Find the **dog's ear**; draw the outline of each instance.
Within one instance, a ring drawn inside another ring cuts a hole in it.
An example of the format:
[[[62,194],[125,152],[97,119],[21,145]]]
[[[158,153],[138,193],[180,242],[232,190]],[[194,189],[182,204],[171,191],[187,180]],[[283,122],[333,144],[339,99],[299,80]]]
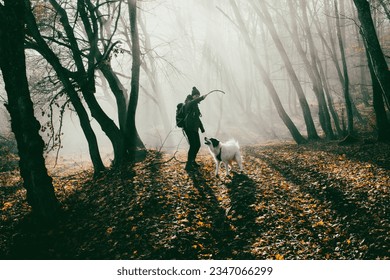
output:
[[[217,147],[219,145],[220,141],[214,138],[211,138],[210,141],[212,142],[213,146],[213,147]]]

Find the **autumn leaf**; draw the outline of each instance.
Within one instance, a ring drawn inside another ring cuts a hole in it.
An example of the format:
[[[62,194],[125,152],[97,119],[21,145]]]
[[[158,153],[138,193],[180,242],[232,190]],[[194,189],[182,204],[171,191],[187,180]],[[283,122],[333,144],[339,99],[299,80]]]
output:
[[[113,231],[113,227],[110,227],[106,229],[106,233],[107,235],[111,235]]]
[[[279,254],[276,254],[275,257],[276,260],[284,260],[284,256]]]
[[[5,211],[6,211],[13,206],[13,203],[9,202],[5,202],[3,205],[2,209],[0,210]]]
[[[203,166],[195,174],[184,171],[185,151],[178,152],[173,159],[170,153],[158,155],[153,151],[148,151],[149,159],[126,166],[121,172],[109,171],[98,180],[93,178],[93,172],[53,176],[53,181],[58,198],[66,211],[54,228],[37,230],[28,223],[31,210],[26,201],[26,191],[19,179],[13,184],[15,173],[3,179],[4,173],[0,173],[0,182],[6,182],[0,187],[1,231],[0,253],[17,258],[29,256],[58,259],[71,257],[77,259],[171,259],[175,258],[198,259],[303,259],[388,259],[388,219],[386,215],[389,211],[388,172],[390,149],[387,145],[359,145],[339,147],[335,142],[321,142],[302,145],[289,144],[242,146],[246,168],[243,174],[232,173],[230,178],[216,179],[213,174],[214,162],[208,153],[200,153],[197,159]],[[30,251],[28,246],[15,252],[15,243],[20,244],[43,244],[38,250]]]
[[[322,220],[318,222],[313,225],[313,227],[324,226],[324,222]]]
[[[199,227],[203,227],[204,225],[205,224],[201,221],[198,221],[197,224]]]

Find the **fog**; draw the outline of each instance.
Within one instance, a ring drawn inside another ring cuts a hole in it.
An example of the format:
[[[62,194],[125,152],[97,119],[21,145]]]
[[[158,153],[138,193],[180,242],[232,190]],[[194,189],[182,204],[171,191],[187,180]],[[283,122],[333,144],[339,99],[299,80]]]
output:
[[[181,130],[175,126],[175,115],[176,105],[184,101],[194,85],[204,94],[216,89],[226,93],[214,92],[199,105],[202,115],[202,121],[206,130],[204,136],[215,137],[225,140],[235,138],[243,145],[263,143],[274,140],[280,141],[291,140],[290,134],[278,115],[260,74],[254,64],[253,57],[237,27],[236,19],[229,1],[223,0],[155,0],[153,1],[139,1],[138,11],[142,58],[142,62],[147,69],[141,67],[140,90],[136,119],[137,128],[141,138],[147,148],[164,150],[170,152],[180,149],[186,149],[188,145]],[[253,10],[248,1],[236,1],[254,44],[256,53],[270,77],[286,111],[302,134],[305,135],[305,125],[297,97],[283,62],[267,29],[262,20]],[[317,104],[312,85],[305,71],[303,63],[298,54],[285,24],[290,22],[287,1],[269,1],[269,10],[284,47],[287,52],[308,101],[315,124],[318,128]],[[88,160],[88,147],[75,112],[67,109],[63,118],[60,156],[71,157],[74,161]],[[350,79],[352,87],[357,87],[360,80],[360,64],[355,26],[352,20],[355,16],[348,2],[345,13],[346,22],[343,26],[347,40],[344,45],[347,52]],[[325,72],[335,105],[341,107],[343,103],[342,88],[338,79],[336,70],[313,23],[312,30],[321,63]],[[121,33],[124,23],[121,21],[114,41],[121,40],[119,51],[111,60],[112,66],[118,73],[128,92],[130,91],[131,61],[130,49]],[[118,124],[115,101],[101,75],[97,72],[96,79],[98,85],[96,94],[101,105],[114,121]],[[28,58],[28,72],[32,85],[48,73],[46,66],[37,67],[36,54],[30,51]],[[107,162],[112,158],[112,146],[96,122],[91,118],[98,140],[102,156]],[[47,103],[40,102],[42,98],[38,92],[32,90],[36,107],[36,115],[42,124],[48,121],[47,114],[50,110]],[[325,30],[326,14],[320,1],[308,1],[309,10],[315,11],[315,18]],[[9,117],[5,109],[1,107],[1,134],[6,135],[9,130]],[[54,109],[53,113],[55,130],[59,129],[59,109]],[[4,86],[0,78],[0,92],[2,100],[6,100]],[[49,142],[48,133],[42,132],[45,141]],[[54,156],[59,151],[55,148],[48,154]],[[304,49],[308,51],[307,42],[302,42]]]

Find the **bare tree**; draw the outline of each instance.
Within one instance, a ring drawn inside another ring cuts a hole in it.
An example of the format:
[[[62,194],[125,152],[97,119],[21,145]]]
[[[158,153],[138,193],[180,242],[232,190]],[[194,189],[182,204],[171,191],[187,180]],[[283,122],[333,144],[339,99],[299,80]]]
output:
[[[59,15],[59,19],[63,27],[69,43],[71,54],[75,64],[76,71],[74,72],[72,77],[76,82],[87,104],[93,118],[94,117],[99,124],[101,128],[110,140],[112,144],[114,152],[114,166],[120,166],[123,162],[125,154],[124,140],[121,132],[114,122],[103,110],[97,100],[95,94],[96,90],[95,79],[95,75],[96,65],[95,60],[97,49],[97,41],[98,27],[96,21],[89,22],[87,11],[89,12],[89,16],[93,17],[92,8],[83,0],[77,0],[77,11],[79,14],[83,23],[83,27],[86,31],[89,45],[85,55],[88,61],[84,61],[84,54],[79,45],[74,29],[73,29],[66,11],[56,0],[48,0]]]
[[[387,115],[386,110],[384,99],[385,97],[384,93],[377,76],[374,68],[373,62],[369,53],[368,41],[364,38],[364,31],[362,27],[360,27],[360,32],[362,35],[367,58],[368,66],[370,73],[372,83],[373,99],[373,105],[376,117],[377,135],[377,141],[390,142],[390,122]]]
[[[344,81],[343,88],[344,97],[345,105],[347,113],[347,119],[348,125],[347,127],[349,136],[351,136],[354,132],[353,114],[350,94],[349,89],[349,77],[347,64],[345,52],[344,47],[345,39],[343,35],[342,35],[340,19],[338,8],[337,0],[334,0],[335,15],[336,21],[336,31],[338,40],[339,48],[342,60],[343,72]],[[343,8],[343,4],[342,5]]]
[[[127,149],[133,159],[135,156],[135,151],[139,148],[145,148],[138,134],[135,120],[139,94],[139,90],[140,68],[141,64],[140,51],[139,39],[137,21],[137,0],[128,0],[128,7],[130,22],[131,33],[132,49],[132,71],[131,88],[129,102],[127,112],[127,116],[125,132],[126,141]]]
[[[97,174],[105,169],[104,165],[101,158],[95,133],[91,127],[88,114],[83,105],[74,86],[70,73],[61,63],[59,59],[52,49],[48,45],[40,34],[35,18],[32,12],[31,5],[29,0],[25,0],[25,11],[27,27],[29,31],[29,35],[33,38],[35,42],[28,39],[26,43],[26,46],[34,49],[40,53],[52,66],[63,85],[79,118],[80,124],[88,143],[89,151],[94,168],[95,175]]]
[[[296,46],[300,55],[303,60],[309,77],[313,85],[313,89],[317,96],[321,96],[325,93],[328,108],[333,119],[334,125],[336,129],[338,136],[343,134],[340,125],[339,117],[334,107],[333,98],[330,92],[329,85],[329,80],[326,75],[327,63],[326,58],[324,61],[324,66],[319,57],[313,66],[310,62],[306,57],[306,53],[299,41],[297,26],[297,19],[293,19],[292,23],[293,37],[294,43]],[[318,36],[321,38],[322,46],[329,52],[332,57],[334,62],[338,65],[337,60],[332,54],[332,50],[329,46],[329,44],[325,38],[323,30],[320,27],[320,20],[317,13],[312,13],[310,9],[308,11],[311,15],[311,17],[316,28]],[[291,2],[289,0],[289,10],[291,11],[292,15],[296,14],[295,10]],[[332,43],[334,41],[332,34],[329,34]]]
[[[390,3],[388,1],[384,0],[378,0],[382,7],[388,19],[389,21],[390,19]]]
[[[368,59],[371,60],[374,72],[376,76],[384,96],[388,109],[390,109],[390,72],[387,63],[377,36],[376,30],[372,19],[370,9],[370,5],[368,1],[364,0],[354,0],[354,3],[357,9],[358,13],[358,17],[361,24],[362,36],[366,46],[368,55]]]
[[[27,201],[31,206],[33,211],[39,217],[47,221],[54,221],[59,210],[59,205],[55,195],[51,177],[48,175],[43,156],[44,143],[39,133],[40,125],[34,115],[33,105],[30,95],[26,73],[26,69],[24,49],[24,5],[23,0],[5,0],[4,4],[0,4],[0,66],[5,84],[8,99],[8,103],[6,106],[11,117],[11,126],[17,142],[20,159],[19,164],[24,186],[27,191]]]
[[[135,149],[145,148],[136,130],[135,116],[138,100],[140,54],[139,45],[134,40],[132,53],[133,63],[130,98],[127,105],[127,94],[125,88],[110,64],[110,58],[118,43],[113,41],[121,11],[121,2],[116,3],[106,2],[95,5],[89,0],[77,0],[76,7],[69,7],[66,1],[61,3],[55,0],[49,0],[50,3],[59,19],[62,35],[59,39],[52,36],[40,36],[38,31],[33,38],[36,42],[38,37],[45,38],[34,46],[41,46],[37,50],[46,58],[56,71],[58,76],[62,77],[61,81],[67,83],[67,92],[80,92],[84,99],[91,113],[112,143],[114,154],[113,166],[119,166],[127,159],[133,160]],[[119,124],[119,128],[101,107],[95,95],[96,91],[95,71],[101,71],[116,99]],[[57,58],[52,48],[53,45],[66,50],[70,55],[65,64]],[[114,14],[106,16],[104,8],[110,7],[114,4],[117,14],[116,21],[105,21],[106,18],[115,18]],[[131,25],[136,27],[136,13],[131,12],[132,18]],[[136,2],[128,2],[128,7],[136,11]],[[138,33],[134,32],[131,39],[138,40]],[[113,31],[109,30],[109,24],[113,24]],[[45,56],[45,52],[51,54]],[[69,89],[72,85],[74,89]]]
[[[320,63],[317,50],[315,46],[308,18],[306,1],[300,0],[299,3],[302,12],[302,16],[305,32],[305,36],[308,42],[311,61],[312,69],[314,76],[313,84],[316,97],[318,101],[319,111],[319,115],[320,123],[328,139],[334,139],[334,134],[332,129],[329,112],[327,106],[323,88],[321,82],[321,77],[319,69],[319,65]]]
[[[244,39],[245,42],[250,51],[256,67],[259,71],[263,81],[269,92],[279,115],[290,132],[292,136],[296,143],[301,144],[306,142],[306,140],[301,134],[284,109],[276,90],[273,84],[261,62],[259,58],[248,34],[249,34],[239,11],[236,3],[234,0],[230,0],[230,3],[233,8],[234,13],[237,21],[239,30]]]
[[[371,60],[368,60],[368,65],[371,77],[372,82],[373,100],[373,105],[376,117],[377,136],[377,140],[381,142],[390,142],[390,122],[387,116],[384,101],[382,88],[381,88],[373,67]],[[367,54],[368,58],[370,56]]]
[[[312,140],[319,138],[312,118],[310,108],[301,85],[296,74],[292,64],[284,47],[278,35],[271,17],[269,13],[265,3],[261,1],[257,3],[259,3],[261,10],[252,2],[252,6],[260,17],[262,18],[268,29],[282,58],[287,70],[287,72],[297,93],[306,125],[308,139]]]

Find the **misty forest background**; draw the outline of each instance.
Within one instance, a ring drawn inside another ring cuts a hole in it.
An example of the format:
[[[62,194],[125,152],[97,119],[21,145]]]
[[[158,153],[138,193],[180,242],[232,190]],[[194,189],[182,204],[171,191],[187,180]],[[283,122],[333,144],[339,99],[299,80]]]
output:
[[[390,51],[390,2],[386,0],[285,0],[269,1],[215,0],[117,0],[0,0],[0,100],[5,105],[0,107],[0,194],[1,226],[0,255],[4,258],[122,258],[155,259],[160,258],[219,259],[268,258],[385,259],[389,257],[389,208],[390,74],[388,66]],[[188,143],[175,122],[176,105],[185,100],[194,85],[204,94],[214,90],[200,105],[206,136],[227,140],[234,138],[239,141],[244,157],[244,172],[215,178],[213,162],[205,147],[200,152],[201,169],[194,173],[184,172]]]

